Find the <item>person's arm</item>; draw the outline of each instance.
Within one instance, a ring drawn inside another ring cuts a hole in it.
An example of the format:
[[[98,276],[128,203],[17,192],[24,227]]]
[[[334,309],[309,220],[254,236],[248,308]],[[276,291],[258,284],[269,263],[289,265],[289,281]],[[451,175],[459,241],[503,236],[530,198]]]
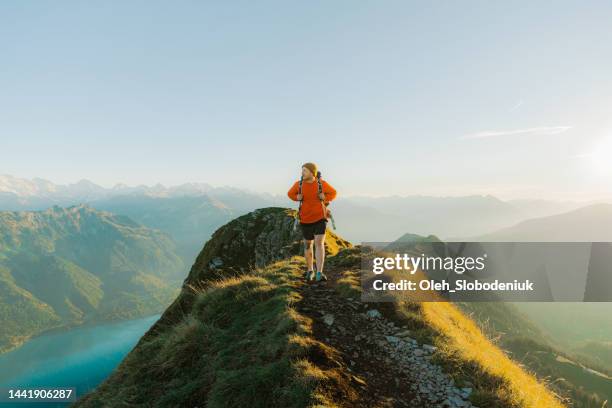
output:
[[[329,202],[335,199],[337,195],[336,191],[330,184],[325,181],[323,181],[322,186],[323,192],[325,196],[325,202]]]
[[[294,201],[298,201],[298,197],[297,199],[298,193],[298,182],[295,182],[288,192],[287,194],[290,199]]]

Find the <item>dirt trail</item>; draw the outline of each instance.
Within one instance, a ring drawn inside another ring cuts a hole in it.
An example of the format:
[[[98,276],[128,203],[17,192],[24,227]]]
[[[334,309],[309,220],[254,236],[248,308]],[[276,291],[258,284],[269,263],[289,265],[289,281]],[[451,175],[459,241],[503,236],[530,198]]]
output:
[[[431,362],[432,354],[436,351],[435,347],[428,345],[420,345],[410,337],[410,331],[405,327],[398,327],[384,315],[389,315],[390,304],[372,303],[361,302],[359,298],[349,298],[342,296],[336,291],[337,281],[341,276],[341,268],[325,270],[329,280],[321,283],[304,283],[299,287],[304,299],[296,305],[300,313],[312,319],[314,335],[316,339],[338,350],[359,394],[359,406],[368,407],[476,407],[467,400],[472,388],[457,388],[450,377],[442,372],[441,368]]]

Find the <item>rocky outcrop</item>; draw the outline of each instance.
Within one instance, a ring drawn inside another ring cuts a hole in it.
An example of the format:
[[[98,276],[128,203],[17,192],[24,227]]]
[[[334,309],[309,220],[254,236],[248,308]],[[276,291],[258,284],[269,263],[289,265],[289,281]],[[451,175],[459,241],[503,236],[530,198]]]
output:
[[[299,227],[294,229],[295,210],[273,207],[256,210],[235,219],[217,230],[206,244],[196,260],[188,276],[184,281],[184,285],[201,283],[211,279],[217,279],[245,273],[254,269],[263,267],[275,261],[288,258],[294,255],[302,254],[302,237]],[[328,230],[326,240],[328,254],[335,254],[341,248],[351,246],[351,244]]]
[[[258,268],[262,268],[271,263],[303,253],[302,238],[299,226],[294,227],[296,211],[287,208],[269,207],[256,210],[235,219],[219,228],[206,243],[197,258],[184,282],[181,293],[165,312],[160,319],[145,336],[160,329],[164,324],[171,324],[183,315],[183,311],[189,309],[195,289],[205,287],[208,282],[252,272]],[[352,246],[349,242],[343,239],[328,229],[326,235],[326,253],[330,255],[337,253],[340,249]]]

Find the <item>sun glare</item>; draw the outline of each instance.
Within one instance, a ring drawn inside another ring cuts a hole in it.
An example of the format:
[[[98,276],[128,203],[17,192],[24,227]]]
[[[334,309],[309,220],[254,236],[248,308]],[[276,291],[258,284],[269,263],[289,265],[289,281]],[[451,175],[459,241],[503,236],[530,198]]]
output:
[[[599,141],[593,148],[592,152],[583,156],[589,159],[592,169],[597,175],[607,177],[612,177],[612,137],[608,137]]]

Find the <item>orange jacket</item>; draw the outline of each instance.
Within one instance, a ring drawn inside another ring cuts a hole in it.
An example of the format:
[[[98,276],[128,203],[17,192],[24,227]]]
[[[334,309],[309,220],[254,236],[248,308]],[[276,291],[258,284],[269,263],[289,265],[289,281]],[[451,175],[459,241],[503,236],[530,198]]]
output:
[[[300,223],[313,223],[326,218],[326,214],[324,212],[324,208],[318,196],[318,183],[316,179],[309,183],[305,181],[302,184],[302,194],[303,198],[300,213]],[[322,189],[325,196],[325,204],[331,201],[336,197],[337,193],[335,189],[330,184],[323,180],[322,181]],[[299,182],[295,182],[288,192],[288,197],[294,201],[298,201],[297,197],[299,186]]]

